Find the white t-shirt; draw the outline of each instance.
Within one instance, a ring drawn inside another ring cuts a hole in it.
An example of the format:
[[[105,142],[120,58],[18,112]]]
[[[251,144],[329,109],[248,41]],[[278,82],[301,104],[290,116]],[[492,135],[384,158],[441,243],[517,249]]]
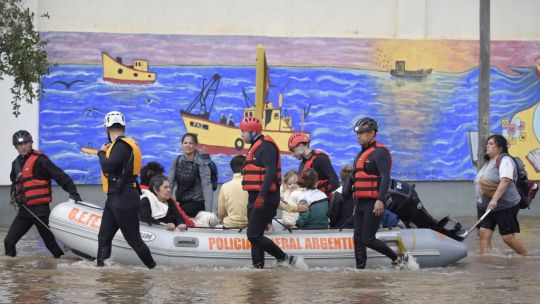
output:
[[[514,179],[514,174],[515,166],[513,160],[509,157],[506,156],[501,159],[499,167],[499,174],[500,178],[506,177],[512,180]]]

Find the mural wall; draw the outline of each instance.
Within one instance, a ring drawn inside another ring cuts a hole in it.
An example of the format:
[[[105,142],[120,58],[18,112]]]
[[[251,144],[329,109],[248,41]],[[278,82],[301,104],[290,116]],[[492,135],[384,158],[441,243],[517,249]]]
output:
[[[245,107],[250,107],[255,99],[255,58],[257,44],[264,44],[269,67],[270,85],[267,105],[280,110],[282,136],[286,138],[290,128],[311,133],[312,147],[329,152],[336,170],[351,162],[360,149],[352,127],[358,118],[368,116],[375,118],[380,126],[379,140],[389,147],[393,155],[393,178],[422,181],[443,180],[472,180],[475,174],[471,149],[477,126],[478,50],[477,41],[251,37],[45,32],[41,36],[48,41],[49,60],[57,64],[44,81],[45,96],[40,103],[40,148],[79,183],[100,183],[98,157],[83,152],[85,147],[99,148],[107,139],[103,126],[103,115],[112,110],[122,111],[127,119],[127,134],[137,139],[144,155],[144,162],[157,161],[169,168],[175,156],[181,152],[180,139],[186,130],[199,132],[202,148],[211,153],[219,168],[221,181],[227,181],[232,174],[228,165],[232,154],[239,152],[243,145],[236,141],[240,133],[237,127]],[[510,151],[523,159],[532,178],[540,179],[540,64],[540,42],[516,41],[497,41],[492,43],[491,96],[491,118],[492,132],[505,134],[512,144]],[[296,168],[299,162],[290,155],[283,155],[283,170]]]

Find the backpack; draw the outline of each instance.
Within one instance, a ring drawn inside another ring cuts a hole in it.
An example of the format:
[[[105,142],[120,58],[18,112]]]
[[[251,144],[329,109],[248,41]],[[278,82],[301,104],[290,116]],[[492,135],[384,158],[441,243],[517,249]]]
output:
[[[218,170],[216,165],[212,160],[209,154],[203,153],[201,153],[201,157],[206,160],[208,161],[208,165],[211,173],[211,179],[212,189],[214,192],[217,188],[218,184]],[[177,167],[178,167],[181,155],[177,157],[176,162],[176,166],[175,171]]]
[[[519,203],[520,209],[525,209],[529,208],[530,204],[534,198],[538,189],[537,185],[533,181],[529,181],[527,172],[526,172],[524,164],[519,157],[514,157],[506,153],[502,153],[497,159],[496,164],[498,170],[501,161],[504,156],[509,156],[513,161],[516,167],[517,177],[514,181],[515,184],[521,199]]]

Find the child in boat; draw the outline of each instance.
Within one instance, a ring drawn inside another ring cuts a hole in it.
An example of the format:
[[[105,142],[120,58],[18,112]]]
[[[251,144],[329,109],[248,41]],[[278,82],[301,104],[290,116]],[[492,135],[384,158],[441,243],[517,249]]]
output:
[[[317,189],[316,184],[318,179],[318,175],[316,171],[310,168],[303,170],[299,183],[299,186],[306,189],[300,193],[298,197],[299,206],[304,205],[308,207],[307,211],[301,213],[296,223],[296,226],[302,229],[327,229],[329,222],[328,216],[329,206],[328,199],[325,193]]]
[[[285,173],[282,186],[281,184],[280,197],[281,200],[278,208],[282,211],[282,223],[286,226],[292,228],[296,228],[296,223],[299,217],[299,212],[308,210],[306,206],[301,206],[299,211],[298,200],[298,195],[306,189],[299,188],[298,181],[299,177],[297,172],[294,170],[290,170]]]

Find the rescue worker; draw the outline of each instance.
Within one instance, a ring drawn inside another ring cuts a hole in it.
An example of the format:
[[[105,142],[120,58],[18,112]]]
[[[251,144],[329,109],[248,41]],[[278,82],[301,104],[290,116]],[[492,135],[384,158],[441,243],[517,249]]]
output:
[[[331,163],[329,156],[325,153],[316,149],[311,149],[309,136],[300,132],[296,132],[291,135],[288,141],[288,148],[293,154],[295,158],[301,160],[298,170],[300,176],[304,170],[310,168],[314,169],[317,173],[319,177],[317,184],[317,189],[325,193],[330,201],[332,197],[332,192],[336,190],[340,186],[338,177]]]
[[[98,154],[102,172],[103,191],[107,194],[107,198],[104,209],[98,236],[97,266],[104,266],[104,259],[111,257],[112,241],[119,228],[127,243],[132,247],[146,266],[151,269],[156,265],[147,246],[141,238],[139,230],[139,210],[140,200],[139,196],[140,190],[137,179],[141,169],[142,159],[141,151],[133,138],[124,136],[126,123],[123,114],[114,110],[105,115],[104,124],[110,143],[102,145]]]
[[[396,265],[401,263],[402,257],[397,255],[386,243],[376,238],[376,233],[380,224],[384,209],[384,199],[390,184],[391,162],[391,156],[389,150],[383,145],[376,141],[376,135],[378,131],[378,126],[376,121],[368,117],[364,117],[356,122],[354,130],[362,149],[355,158],[352,185],[344,186],[343,197],[347,199],[351,198],[351,193],[355,203],[354,224],[354,234],[356,269],[365,269],[367,258],[366,247],[374,250],[386,256],[392,260],[392,264]]]
[[[262,134],[262,124],[260,120],[251,116],[246,116],[240,123],[241,135],[244,141],[251,144],[246,156],[243,171],[243,177],[242,186],[245,191],[248,191],[248,219],[247,236],[252,245],[251,251],[253,266],[256,268],[264,268],[264,256],[266,252],[274,257],[278,260],[278,264],[285,264],[294,265],[296,262],[296,257],[286,254],[271,240],[263,235],[266,228],[271,222],[275,215],[280,201],[281,165],[279,148],[270,136]]]
[[[55,180],[75,201],[82,201],[73,181],[66,173],[59,168],[44,154],[32,148],[33,139],[30,133],[24,130],[19,130],[12,136],[12,142],[19,154],[13,162],[10,175],[11,185],[11,203],[19,208],[18,212],[9,229],[4,241],[6,255],[16,257],[16,245],[20,238],[26,234],[31,227],[35,225],[47,248],[55,258],[60,258],[64,253],[57,243],[53,234],[49,229],[50,204],[52,200],[51,178]]]

